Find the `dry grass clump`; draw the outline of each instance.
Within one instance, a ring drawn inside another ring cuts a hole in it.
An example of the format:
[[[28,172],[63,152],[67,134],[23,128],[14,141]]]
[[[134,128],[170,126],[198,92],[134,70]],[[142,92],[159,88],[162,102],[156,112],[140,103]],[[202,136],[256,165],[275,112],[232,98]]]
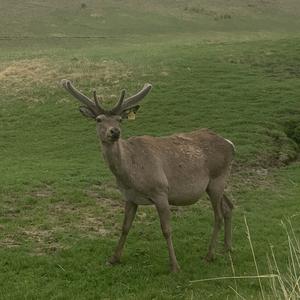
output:
[[[90,88],[90,93],[94,87],[98,93],[104,97],[104,101],[109,100],[113,100],[120,95],[113,95],[109,92],[113,91],[111,90],[118,91],[123,87],[122,83],[126,82],[133,76],[133,72],[129,66],[120,62],[111,60],[93,61],[86,59],[74,59],[72,64],[63,65],[59,71],[62,76],[75,82],[78,88],[83,85],[88,85]],[[85,93],[89,93],[88,92],[85,87]]]
[[[6,237],[0,239],[0,244],[1,248],[13,248],[18,247],[20,246],[20,242],[19,242],[15,239],[13,235],[9,235],[5,236]]]
[[[102,198],[104,199],[98,200],[94,203],[97,206],[89,207],[91,206],[82,207],[64,203],[58,203],[50,207],[49,212],[50,222],[57,225],[56,230],[65,232],[73,232],[82,237],[97,238],[106,236],[113,233],[118,232],[118,228],[114,228],[115,222],[115,217],[116,213],[120,213],[121,207],[108,207],[108,201],[110,204],[111,199],[106,199]]]
[[[57,238],[55,234],[55,230],[43,229],[39,228],[36,226],[32,226],[26,228],[22,230],[21,235],[23,241],[30,242],[34,244],[31,255],[39,255],[37,256],[53,253],[63,249],[69,248],[67,247]]]
[[[44,98],[38,92],[44,88],[48,91],[56,87],[56,82],[59,77],[58,71],[54,64],[50,63],[45,59],[25,59],[23,60],[13,61],[0,66],[0,91],[3,98],[18,100],[30,103],[35,102],[43,102]]]
[[[13,209],[5,209],[5,215],[12,220],[23,220],[27,222],[16,230],[13,234],[4,232],[0,237],[0,247],[5,249],[14,248],[18,248],[24,245],[32,244],[30,252],[31,255],[47,255],[70,247],[70,244],[65,237],[72,237],[73,240],[78,240],[82,238],[97,239],[104,237],[118,235],[120,231],[121,221],[116,220],[116,216],[120,215],[123,209],[123,205],[120,201],[107,198],[98,198],[98,193],[96,197],[90,197],[95,199],[91,205],[78,205],[70,203],[67,201],[48,203],[44,210],[47,211],[47,218],[41,221],[41,215],[34,209],[34,205],[27,205],[25,214]],[[29,194],[45,202],[54,195],[54,191],[45,190],[37,190]],[[0,230],[4,230],[5,226],[0,226]]]
[[[58,63],[60,62],[51,63],[46,59],[27,59],[15,61],[0,65],[0,86],[2,95],[26,101],[33,102],[43,101],[43,95],[34,95],[38,89],[43,92],[43,88],[47,88],[47,94],[52,89],[57,89],[60,85],[61,78],[66,78],[82,85],[88,85],[92,88],[97,88],[98,92],[108,99],[117,98],[117,95],[112,95],[108,92],[112,89],[119,90],[121,82],[128,80],[132,76],[132,72],[128,66],[119,62],[111,60],[93,61],[86,59],[80,59],[74,58],[68,62]]]
[[[281,222],[286,232],[289,250],[289,254],[287,258],[288,264],[287,262],[286,270],[281,270],[277,263],[276,256],[274,252],[274,247],[271,247],[271,257],[272,258],[268,257],[269,269],[274,272],[277,276],[276,278],[272,278],[270,282],[272,293],[275,299],[293,300],[300,299],[300,244],[299,239],[296,235],[290,219],[285,222]]]
[[[281,222],[286,232],[289,250],[286,268],[282,269],[278,265],[273,245],[271,248],[271,257],[268,255],[269,274],[261,274],[257,262],[246,217],[244,216],[246,231],[256,271],[256,275],[248,275],[238,276],[236,274],[232,259],[230,255],[231,266],[233,274],[233,276],[210,278],[190,281],[191,284],[201,282],[227,280],[233,280],[235,287],[229,286],[230,289],[234,291],[237,299],[247,299],[247,297],[243,296],[239,290],[237,282],[241,279],[247,280],[250,279],[257,279],[260,287],[260,294],[259,292],[260,299],[266,300],[264,299],[295,300],[300,299],[300,244],[299,239],[296,235],[290,219],[285,222]],[[267,283],[262,281],[262,280],[268,279]]]
[[[34,85],[41,84],[39,85],[54,86],[55,84],[55,80],[58,76],[58,72],[54,65],[49,63],[46,59],[26,59],[24,60],[14,61],[8,64],[0,66],[0,81],[1,87],[8,90],[12,89],[11,92],[15,93],[22,92],[28,89],[32,89]]]

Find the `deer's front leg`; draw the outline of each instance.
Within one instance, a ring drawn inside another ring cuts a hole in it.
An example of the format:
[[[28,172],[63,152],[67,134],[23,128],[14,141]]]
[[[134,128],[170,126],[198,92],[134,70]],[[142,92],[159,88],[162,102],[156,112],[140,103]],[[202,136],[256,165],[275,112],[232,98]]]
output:
[[[180,269],[179,265],[178,265],[173,245],[172,240],[171,228],[170,223],[170,209],[167,197],[161,197],[158,199],[156,199],[155,204],[159,215],[162,232],[167,242],[168,249],[171,267],[171,271],[174,272],[178,272]]]
[[[125,212],[121,235],[114,253],[113,256],[109,259],[108,263],[112,265],[113,265],[120,262],[120,260],[124,246],[128,233],[132,225],[137,209],[137,205],[134,203],[126,200],[125,205]]]

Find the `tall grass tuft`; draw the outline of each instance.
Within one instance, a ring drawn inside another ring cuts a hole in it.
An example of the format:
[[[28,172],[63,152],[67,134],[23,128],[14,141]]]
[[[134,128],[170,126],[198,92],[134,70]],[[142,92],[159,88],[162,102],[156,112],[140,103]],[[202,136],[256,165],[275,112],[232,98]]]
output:
[[[283,300],[293,300],[300,299],[300,243],[290,219],[281,222],[282,225],[286,233],[288,248],[288,256],[285,260],[288,262],[286,266],[280,269],[279,264],[278,265],[273,245],[270,248],[270,253],[267,257],[269,272],[268,274],[261,274],[259,270],[249,228],[246,217],[244,215],[244,220],[246,228],[246,232],[250,247],[256,271],[256,275],[237,276],[236,274],[231,255],[229,255],[233,276],[200,279],[191,281],[190,283],[225,280],[234,280],[235,288],[229,286],[230,289],[234,291],[237,299],[247,299],[247,296],[241,295],[238,291],[238,287],[237,280],[244,279],[257,279],[259,283],[260,289],[259,295],[261,299],[266,300],[276,299]],[[262,282],[262,279],[266,279],[269,281]]]
[[[292,220],[288,219],[284,222],[282,220],[282,225],[284,228],[286,233],[289,250],[287,260],[288,262],[285,270],[280,269],[277,263],[275,252],[273,246],[271,246],[271,257],[268,257],[269,270],[275,272],[277,276],[276,279],[271,277],[270,281],[270,285],[272,292],[273,296],[277,299],[292,300],[300,299],[300,246],[299,239],[296,235],[291,221]]]

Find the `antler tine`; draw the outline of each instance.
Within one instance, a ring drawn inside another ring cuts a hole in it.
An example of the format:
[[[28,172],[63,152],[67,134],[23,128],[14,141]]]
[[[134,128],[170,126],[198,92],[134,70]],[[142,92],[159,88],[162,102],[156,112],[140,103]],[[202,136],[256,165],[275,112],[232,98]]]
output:
[[[145,84],[142,90],[136,94],[126,99],[125,98],[125,90],[122,90],[120,98],[118,102],[112,109],[108,111],[103,108],[101,104],[97,95],[96,90],[93,90],[94,102],[88,97],[83,94],[73,86],[70,80],[62,79],[61,83],[66,90],[77,99],[87,107],[96,116],[100,114],[119,114],[126,110],[136,106],[138,102],[142,100],[150,91],[153,85],[149,84]]]
[[[95,90],[94,88],[93,93],[94,99],[96,106],[101,113],[103,113],[107,111],[102,107],[100,101],[98,101],[102,99],[102,98],[97,96],[96,88]]]
[[[118,102],[110,111],[111,114],[116,114],[121,113],[123,109],[122,110],[122,106],[124,101],[126,91],[123,89],[121,92],[121,94]]]
[[[96,89],[93,89],[93,95],[95,103],[97,102],[98,98],[97,99],[97,94]]]
[[[70,80],[63,79],[61,82],[61,83],[66,90],[77,99],[86,106],[96,115],[97,115],[100,113],[102,113],[102,111],[101,107],[97,107],[95,103],[88,97],[83,94],[73,86]]]
[[[146,83],[141,91],[140,91],[136,94],[130,97],[125,100],[123,106],[122,104],[122,109],[123,111],[130,108],[134,106],[146,96],[150,91],[152,87],[152,85],[148,83]]]

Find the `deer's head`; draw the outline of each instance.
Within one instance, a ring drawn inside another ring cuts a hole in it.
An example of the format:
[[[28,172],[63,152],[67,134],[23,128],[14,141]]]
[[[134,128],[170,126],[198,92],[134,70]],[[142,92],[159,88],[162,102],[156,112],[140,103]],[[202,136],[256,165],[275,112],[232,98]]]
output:
[[[80,101],[82,105],[79,109],[82,114],[87,117],[95,120],[97,124],[97,132],[100,138],[103,143],[113,143],[119,139],[121,133],[120,124],[123,119],[127,119],[130,114],[135,114],[140,106],[137,104],[148,94],[152,87],[150,84],[145,84],[142,90],[136,94],[130,97],[125,99],[125,90],[122,91],[120,98],[116,105],[109,110],[105,109],[101,104],[102,98],[97,96],[96,91],[94,91],[93,100],[83,94],[75,88],[69,80],[63,79],[61,83],[66,90],[73,96]]]

